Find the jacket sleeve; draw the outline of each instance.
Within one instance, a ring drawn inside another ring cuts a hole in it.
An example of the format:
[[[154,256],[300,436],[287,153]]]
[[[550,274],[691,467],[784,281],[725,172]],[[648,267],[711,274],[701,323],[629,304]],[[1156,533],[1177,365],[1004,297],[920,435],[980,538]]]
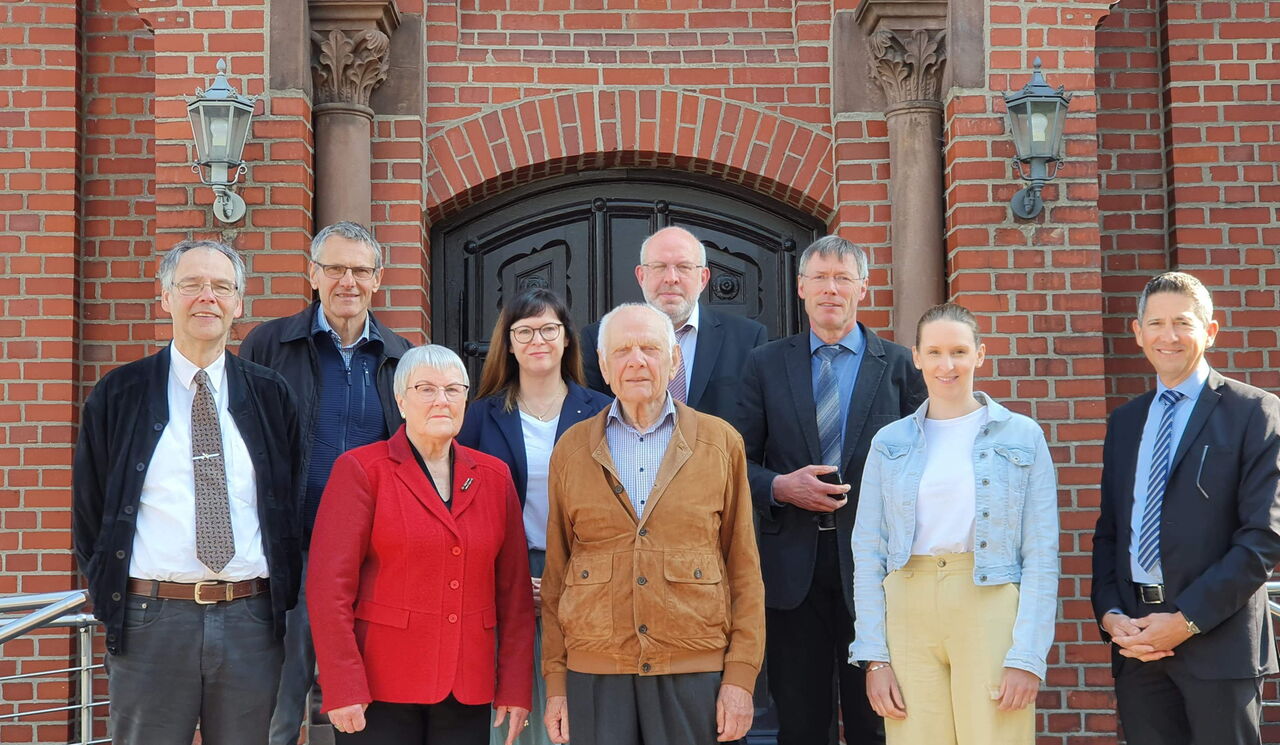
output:
[[[887,574],[888,532],[883,517],[884,497],[882,493],[881,468],[882,460],[873,437],[871,448],[864,466],[858,494],[855,523],[851,539],[851,547],[854,560],[854,600],[856,611],[854,640],[849,649],[849,661],[853,663],[864,661],[890,661],[886,635],[886,607],[883,583]]]
[[[775,511],[782,508],[772,498],[772,482],[779,474],[765,467],[763,462],[769,435],[762,382],[758,369],[759,352],[753,352],[748,357],[743,370],[737,413],[733,423],[743,439],[748,470],[748,477],[752,499],[757,512],[770,519],[776,518]]]
[[[312,540],[307,578],[307,602],[321,685],[324,691],[324,711],[354,704],[368,703],[372,700],[362,654],[356,639],[354,608],[358,597],[361,572],[368,549],[376,508],[377,496],[365,470],[354,456],[344,453],[335,463],[321,500]]]
[[[535,625],[526,538],[523,525],[523,513],[512,481],[508,474],[503,481],[506,522],[503,526],[503,539],[495,564],[495,585],[498,643],[495,706],[512,706],[531,709],[533,682],[533,650]]]
[[[726,568],[730,605],[729,634],[722,681],[752,692],[763,660],[765,639],[764,589],[757,546],[746,460],[740,437],[732,432],[728,452],[729,470],[724,489],[723,511],[719,540]]]
[[[72,527],[74,552],[80,572],[88,579],[94,550],[101,530],[105,496],[105,486],[109,464],[106,456],[107,436],[102,397],[96,387],[88,398],[82,410],[81,421],[73,462],[72,477],[72,494],[73,500]]]
[[[1021,579],[1018,608],[1013,632],[1012,645],[1004,660],[1003,666],[1027,670],[1044,680],[1047,666],[1046,658],[1054,638],[1057,607],[1059,569],[1058,556],[1059,525],[1056,474],[1050,451],[1038,425],[1034,425],[1037,439],[1036,453],[1023,502],[1022,530],[1020,551]]]
[[[1238,524],[1226,554],[1207,569],[1177,596],[1176,606],[1204,632],[1210,631],[1242,608],[1267,580],[1280,558],[1280,398],[1267,394],[1256,402],[1243,426],[1239,441],[1241,472],[1235,490]]]
[[[564,450],[556,447],[551,456],[548,475],[549,508],[545,564],[541,586],[543,631],[542,642],[542,672],[548,697],[566,695],[567,654],[557,612],[559,599],[562,595],[565,570],[571,545],[572,525],[566,510],[567,496],[564,491]]]
[[[1101,627],[1102,618],[1111,609],[1124,607],[1119,591],[1116,562],[1117,540],[1116,501],[1129,495],[1116,493],[1113,470],[1116,456],[1112,453],[1116,446],[1114,434],[1116,413],[1109,420],[1103,448],[1103,464],[1100,485],[1100,509],[1093,539],[1092,562],[1091,602],[1103,641],[1110,642],[1109,636]]]

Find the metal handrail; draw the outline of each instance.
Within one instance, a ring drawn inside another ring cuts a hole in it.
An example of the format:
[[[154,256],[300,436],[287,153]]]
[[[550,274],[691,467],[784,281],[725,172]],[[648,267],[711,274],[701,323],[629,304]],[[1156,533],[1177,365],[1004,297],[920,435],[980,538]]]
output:
[[[92,687],[94,671],[104,667],[93,663],[92,630],[97,621],[91,614],[75,613],[89,598],[84,590],[62,593],[47,593],[0,597],[0,611],[33,611],[23,616],[0,618],[0,644],[39,628],[75,628],[77,632],[77,651],[79,666],[18,674],[0,678],[0,682],[38,677],[45,677],[75,672],[78,678],[79,703],[36,710],[18,711],[0,716],[0,721],[64,711],[78,711],[79,738],[78,745],[96,745],[110,742],[110,738],[92,740],[94,708],[108,705],[108,701],[94,702]]]
[[[1280,581],[1267,581],[1266,586],[1268,597],[1268,604],[1270,612],[1274,616],[1280,617],[1280,603],[1275,598],[1280,595]]]

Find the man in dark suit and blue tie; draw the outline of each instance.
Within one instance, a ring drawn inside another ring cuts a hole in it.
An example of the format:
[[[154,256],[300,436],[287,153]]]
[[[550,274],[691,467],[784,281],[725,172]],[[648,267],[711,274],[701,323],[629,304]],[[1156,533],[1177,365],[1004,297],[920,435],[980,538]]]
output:
[[[699,411],[730,420],[736,411],[742,367],[750,351],[768,340],[766,328],[754,320],[715,311],[697,302],[710,278],[705,246],[687,229],[672,226],[659,230],[642,243],[636,277],[647,303],[666,314],[672,320],[683,359],[673,372],[669,390],[676,399]],[[582,339],[584,371],[589,388],[613,396],[602,375],[597,355],[599,324],[594,322],[583,329]]]
[[[1111,641],[1119,716],[1129,745],[1255,745],[1260,742],[1261,677],[1278,669],[1265,583],[1280,557],[1280,400],[1275,395],[1221,376],[1203,358],[1219,330],[1208,291],[1192,275],[1170,271],[1151,280],[1143,292],[1132,331],[1157,375],[1157,387],[1117,409],[1110,417],[1104,448],[1100,514],[1094,539],[1092,601],[1105,639]]]
[[[880,428],[915,411],[927,394],[907,348],[884,340],[856,321],[858,304],[866,297],[868,266],[865,252],[842,238],[827,235],[806,248],[799,261],[799,289],[811,330],[754,349],[742,373],[741,404],[734,421],[744,438],[753,500],[758,517],[760,557],[766,592],[768,684],[779,715],[778,745],[834,745],[837,741],[834,701],[839,700],[846,743],[859,745],[883,742],[882,726],[867,701],[862,671],[847,662],[847,651],[853,637],[853,561],[850,542],[858,500],[850,485],[859,484],[871,439]]]

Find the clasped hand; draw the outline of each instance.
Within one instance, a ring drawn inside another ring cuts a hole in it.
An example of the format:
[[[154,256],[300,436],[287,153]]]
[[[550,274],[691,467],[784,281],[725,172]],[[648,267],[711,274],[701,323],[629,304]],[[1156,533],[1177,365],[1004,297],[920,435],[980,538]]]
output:
[[[1139,618],[1132,618],[1122,613],[1108,613],[1102,619],[1102,627],[1112,638],[1112,642],[1120,647],[1119,654],[1144,662],[1148,662],[1172,656],[1175,648],[1191,636],[1185,618],[1181,612],[1171,613],[1155,613]]]

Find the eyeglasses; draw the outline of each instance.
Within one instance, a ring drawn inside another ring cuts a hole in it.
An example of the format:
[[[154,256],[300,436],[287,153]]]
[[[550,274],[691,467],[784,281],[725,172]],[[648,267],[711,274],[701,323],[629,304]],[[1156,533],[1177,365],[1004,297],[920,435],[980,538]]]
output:
[[[660,262],[651,262],[640,265],[648,271],[664,275],[673,267],[677,272],[679,276],[687,278],[692,276],[699,270],[704,269],[703,265],[688,263],[669,264]]]
[[[313,262],[316,266],[320,267],[326,277],[337,280],[343,279],[349,270],[356,281],[367,281],[372,279],[377,269],[376,267],[358,266],[350,266],[331,264],[324,264],[317,262]]]
[[[549,323],[537,328],[526,326],[512,327],[510,330],[511,336],[518,342],[524,344],[530,343],[533,340],[535,331],[540,335],[543,340],[548,342],[556,340],[560,335],[563,324],[557,323]]]
[[[189,280],[176,283],[174,287],[181,296],[197,296],[202,292],[204,287],[208,286],[216,297],[223,298],[229,298],[237,294],[237,287],[234,283]]]
[[[450,402],[455,402],[465,399],[469,386],[462,384],[451,384],[443,387],[427,383],[420,383],[409,387],[421,400],[429,402],[436,400],[442,391],[446,400]]]
[[[848,274],[838,274],[832,275],[821,274],[817,275],[801,275],[804,280],[815,285],[825,285],[833,281],[838,289],[852,289],[862,278],[853,276]]]

